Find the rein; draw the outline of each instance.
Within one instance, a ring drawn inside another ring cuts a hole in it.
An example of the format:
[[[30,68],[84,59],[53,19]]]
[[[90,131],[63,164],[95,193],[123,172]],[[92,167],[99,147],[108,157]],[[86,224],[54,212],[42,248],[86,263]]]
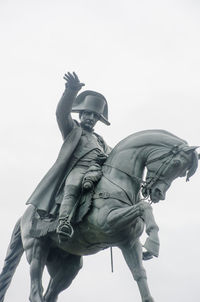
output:
[[[135,180],[140,187],[139,191],[146,186],[146,181],[145,181],[141,178],[129,173],[126,171],[119,168],[113,166],[109,164],[104,163],[104,167],[105,166],[116,169],[117,170],[125,174],[130,177],[130,178]],[[119,185],[118,185],[112,181],[107,177],[104,175],[103,175],[105,178],[115,185],[119,187]],[[127,194],[127,193],[124,189],[120,187],[120,189],[122,189],[125,193],[130,201],[132,202]],[[147,200],[149,196],[146,197],[140,200]]]
[[[145,181],[143,181],[143,179],[136,176],[127,172],[128,171],[123,170],[120,168],[113,166],[109,164],[104,163],[104,166],[107,166],[115,169],[125,174],[131,178],[136,180],[139,185],[141,185],[141,183],[145,183]]]

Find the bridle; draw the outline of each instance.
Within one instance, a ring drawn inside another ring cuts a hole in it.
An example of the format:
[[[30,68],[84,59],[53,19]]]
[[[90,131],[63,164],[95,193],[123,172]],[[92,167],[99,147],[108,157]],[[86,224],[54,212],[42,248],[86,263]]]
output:
[[[168,168],[170,164],[173,159],[181,150],[179,146],[175,145],[176,146],[173,146],[171,150],[164,154],[148,161],[147,161],[145,166],[147,167],[150,164],[157,161],[161,160],[166,159],[166,160],[162,162],[162,163],[154,173],[152,176],[147,178],[144,185],[142,185],[142,194],[143,194],[145,198],[149,198],[150,193],[152,188],[155,183],[161,179],[161,175],[164,175],[164,173]],[[167,186],[171,186],[170,185],[162,176],[162,182],[164,182]]]
[[[152,188],[155,183],[159,180],[161,179],[161,177],[168,168],[173,158],[181,151],[180,147],[176,145],[177,146],[173,146],[171,150],[153,159],[147,160],[147,161],[145,165],[147,167],[149,164],[165,159],[158,168],[153,174],[153,175],[144,181],[143,179],[132,174],[126,171],[121,168],[115,167],[110,164],[104,163],[104,166],[107,166],[115,169],[127,175],[133,179],[140,185],[140,189],[142,189],[142,193],[146,200],[147,199],[148,199]],[[162,178],[162,182],[163,182],[169,186],[170,185],[167,181]]]

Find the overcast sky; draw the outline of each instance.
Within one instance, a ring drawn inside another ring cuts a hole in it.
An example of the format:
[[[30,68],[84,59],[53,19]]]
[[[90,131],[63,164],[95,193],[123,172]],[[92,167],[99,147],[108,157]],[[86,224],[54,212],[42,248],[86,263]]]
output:
[[[200,125],[199,121],[200,105],[200,2],[196,0],[114,0],[23,0],[0,0],[0,28],[1,32],[0,65],[0,82],[1,116],[0,120],[1,164],[0,174],[1,182],[0,232],[1,239],[0,264],[1,268],[14,224],[26,209],[25,203],[37,184],[55,160],[62,142],[55,118],[55,108],[64,89],[63,74],[68,71],[75,71],[87,89],[95,90],[105,95],[108,100],[110,127],[99,123],[95,130],[104,137],[108,144],[112,146],[133,132],[154,128],[165,129],[188,141],[190,145],[200,145]],[[200,223],[199,170],[186,185],[184,178],[177,180],[169,190],[166,200],[154,206],[155,217],[160,229],[160,238],[161,242],[160,257],[145,263],[150,289],[156,302],[182,302],[199,301],[200,242],[199,244]],[[114,275],[110,271],[109,250],[84,258],[84,267],[75,280],[71,287],[60,295],[59,302],[96,301],[139,302],[140,298],[138,289],[119,251],[114,248]],[[29,267],[24,256],[5,298],[5,302],[28,301],[29,289]]]

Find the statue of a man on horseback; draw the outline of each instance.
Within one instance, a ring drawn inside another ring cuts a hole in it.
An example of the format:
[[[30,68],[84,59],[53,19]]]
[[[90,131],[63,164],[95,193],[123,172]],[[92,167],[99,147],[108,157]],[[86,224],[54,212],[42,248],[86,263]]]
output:
[[[59,224],[57,228],[57,232],[62,240],[66,240],[73,235],[73,229],[71,223],[71,219],[76,208],[82,191],[87,191],[93,187],[93,183],[97,182],[101,176],[101,167],[111,150],[105,142],[103,138],[94,132],[94,127],[98,120],[109,126],[108,117],[108,107],[106,99],[102,94],[92,91],[85,91],[76,96],[84,84],[80,82],[76,74],[67,73],[64,77],[66,81],[66,89],[57,107],[56,115],[59,128],[64,140],[62,151],[63,156],[58,157],[58,162],[62,162],[63,172],[56,169],[50,170],[39,185],[27,203],[32,204],[36,207],[41,216],[55,213],[60,204],[59,215]],[[56,184],[50,198],[46,198],[47,191],[45,193],[45,200],[37,195],[42,195],[45,190],[52,190],[52,181],[48,182],[48,179],[54,177]],[[79,113],[80,123],[72,119],[71,112],[75,112]],[[61,163],[55,163],[58,165]]]
[[[154,302],[147,281],[147,277],[143,261],[159,255],[159,244],[158,227],[154,218],[151,205],[148,201],[155,203],[165,199],[166,193],[175,179],[179,177],[186,177],[187,181],[197,170],[199,157],[195,146],[189,146],[186,141],[167,131],[159,129],[145,130],[132,134],[120,141],[112,150],[106,144],[102,137],[93,131],[94,127],[98,120],[109,126],[107,101],[102,94],[92,91],[85,91],[76,96],[84,84],[80,82],[76,74],[67,73],[64,77],[66,81],[66,89],[58,105],[56,114],[59,127],[63,137],[64,141],[57,159],[55,163],[39,184],[27,202],[30,206],[16,223],[11,239],[0,278],[0,302],[3,302],[7,290],[24,251],[30,267],[30,275],[31,287],[29,299],[32,302],[57,302],[59,294],[69,286],[81,268],[83,256],[95,254],[109,247],[116,247],[120,248],[134,279],[137,283],[142,302]],[[45,293],[43,293],[42,278],[44,267],[46,266],[50,276],[49,284]],[[80,123],[72,119],[71,112],[79,112]],[[144,246],[139,240],[145,228],[147,236]],[[142,247],[146,249],[145,254]]]

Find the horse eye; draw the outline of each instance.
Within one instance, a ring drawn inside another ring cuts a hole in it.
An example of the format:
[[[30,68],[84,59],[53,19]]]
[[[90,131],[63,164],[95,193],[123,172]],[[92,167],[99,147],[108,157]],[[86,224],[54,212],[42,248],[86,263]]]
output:
[[[173,167],[175,168],[179,167],[181,163],[180,162],[179,160],[174,160],[174,162],[172,164]]]
[[[181,162],[178,160],[174,160],[171,165],[167,166],[162,173],[162,175],[167,175],[165,174],[169,175],[167,174],[172,174],[174,173],[174,169],[176,169],[180,167]]]

